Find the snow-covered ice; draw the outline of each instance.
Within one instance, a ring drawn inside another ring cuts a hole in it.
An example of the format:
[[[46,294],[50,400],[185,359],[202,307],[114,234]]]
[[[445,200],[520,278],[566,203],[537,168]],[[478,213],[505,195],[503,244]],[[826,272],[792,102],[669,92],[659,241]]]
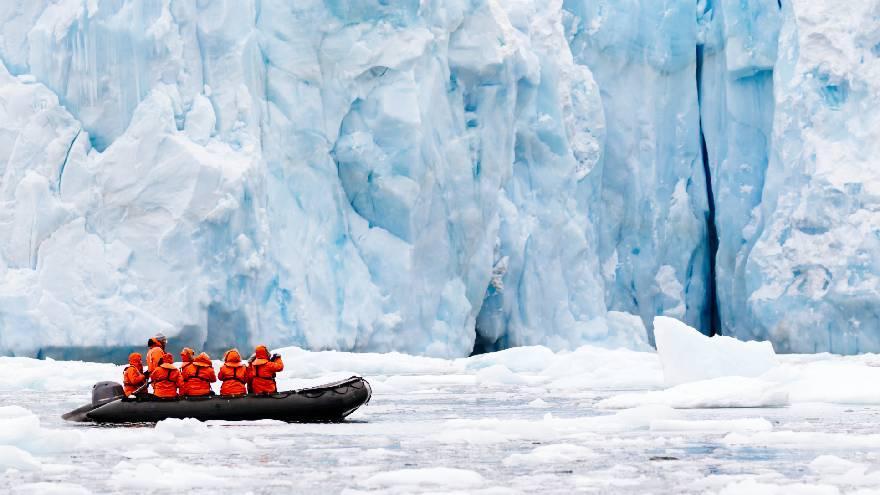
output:
[[[437,489],[446,490],[450,489],[457,490],[478,488],[485,483],[483,477],[478,473],[471,470],[439,467],[433,468],[421,468],[385,471],[374,475],[362,481],[362,485],[369,488],[378,488],[386,490],[390,488],[399,488],[405,493],[410,493],[419,489]]]
[[[622,394],[599,402],[596,407],[612,409],[619,409],[651,404],[661,404],[676,408],[777,407],[789,404],[789,395],[784,389],[775,383],[759,379],[736,377],[724,377],[683,384],[661,391]]]
[[[779,365],[756,377],[726,376],[690,381],[666,389],[658,353],[585,347],[557,353],[543,347],[526,347],[468,358],[451,360],[395,354],[314,352],[293,348],[280,349],[289,367],[280,375],[280,387],[290,388],[329,381],[355,373],[367,376],[375,389],[372,402],[342,424],[287,424],[275,421],[202,423],[192,420],[165,420],[153,426],[103,427],[64,423],[59,415],[88,401],[90,383],[120,377],[122,365],[12,358],[0,358],[0,468],[0,486],[15,486],[15,493],[91,493],[129,493],[144,488],[148,478],[151,489],[206,489],[340,493],[569,493],[573,492],[780,493],[797,493],[817,486],[840,493],[880,489],[880,400],[875,386],[849,387],[878,371],[879,356],[840,357],[827,354],[778,356]],[[807,394],[804,382],[821,373],[825,378],[820,390]]]
[[[772,345],[768,342],[744,342],[728,336],[716,336],[709,338],[678,320],[667,317],[660,316],[654,319],[654,331],[656,347],[662,364],[666,385],[676,385],[692,381],[728,376],[755,377],[767,372],[777,366],[778,362]]]

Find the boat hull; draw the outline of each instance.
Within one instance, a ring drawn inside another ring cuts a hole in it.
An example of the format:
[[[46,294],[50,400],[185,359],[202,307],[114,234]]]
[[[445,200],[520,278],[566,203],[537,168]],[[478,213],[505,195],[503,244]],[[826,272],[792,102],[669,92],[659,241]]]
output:
[[[277,393],[271,395],[231,397],[215,396],[200,398],[159,399],[151,396],[137,399],[118,399],[95,408],[85,414],[84,420],[99,423],[119,423],[156,422],[171,418],[193,418],[204,421],[214,420],[243,421],[268,419],[290,422],[327,422],[340,421],[370,400],[371,390],[368,382],[360,377],[352,377],[346,380],[311,388]]]

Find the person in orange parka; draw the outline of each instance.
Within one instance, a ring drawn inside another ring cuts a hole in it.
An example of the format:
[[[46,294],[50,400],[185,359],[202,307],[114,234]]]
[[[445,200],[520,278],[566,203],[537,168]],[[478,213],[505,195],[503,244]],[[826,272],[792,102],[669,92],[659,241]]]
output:
[[[147,344],[149,349],[147,355],[147,375],[153,372],[161,363],[162,358],[165,353],[165,349],[167,342],[167,338],[162,333],[158,333],[156,336],[149,339]]]
[[[280,355],[275,354],[270,357],[267,347],[263,345],[258,345],[255,349],[254,359],[250,367],[248,367],[248,376],[249,392],[256,394],[272,394],[278,391],[275,379],[276,373],[284,370],[284,365]]]
[[[209,356],[204,352],[202,352],[190,362],[181,367],[180,396],[206,396],[212,394],[211,383],[217,382],[217,379]]]
[[[162,358],[160,364],[150,375],[150,379],[153,389],[153,395],[162,398],[173,398],[177,397],[178,386],[180,381],[180,374],[173,362],[173,356],[169,353],[165,353]]]
[[[143,372],[142,355],[136,352],[130,354],[128,358],[128,366],[124,369],[123,376],[123,380],[124,392],[126,396],[130,396],[146,382],[146,377]]]
[[[220,391],[221,395],[228,396],[245,395],[247,392],[247,369],[244,363],[241,362],[241,355],[237,349],[231,349],[225,353],[223,359],[224,363],[220,369],[217,378],[223,382]]]

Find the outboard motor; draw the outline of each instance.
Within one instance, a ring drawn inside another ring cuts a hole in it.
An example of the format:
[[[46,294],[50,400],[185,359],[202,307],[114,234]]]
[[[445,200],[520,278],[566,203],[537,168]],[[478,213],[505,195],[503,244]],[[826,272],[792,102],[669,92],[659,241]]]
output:
[[[91,404],[87,404],[62,415],[63,420],[78,422],[83,422],[90,421],[88,414],[99,407],[125,396],[123,386],[115,382],[106,381],[93,384]]]
[[[116,382],[108,381],[104,381],[93,384],[92,395],[92,405],[95,406],[110,402],[113,400],[124,397],[124,391],[123,386]]]

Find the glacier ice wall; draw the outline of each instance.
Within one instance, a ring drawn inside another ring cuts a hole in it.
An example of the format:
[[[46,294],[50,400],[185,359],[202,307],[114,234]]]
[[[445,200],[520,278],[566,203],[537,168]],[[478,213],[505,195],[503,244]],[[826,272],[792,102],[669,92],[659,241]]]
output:
[[[564,348],[586,343],[644,347],[655,315],[676,317],[704,331],[772,341],[779,351],[878,351],[874,218],[875,78],[880,42],[877,5],[838,10],[830,1],[699,0],[693,4],[670,0],[448,0],[278,1],[86,0],[9,0],[0,11],[0,353],[115,359],[160,329],[176,342],[218,351],[228,345],[298,345],[312,349],[395,350],[447,357],[532,343]]]
[[[756,208],[761,202],[771,143],[771,133],[774,110],[773,83],[781,16],[778,3],[761,1],[747,2],[724,0],[710,0],[699,6],[697,19],[700,65],[698,76],[701,128],[705,146],[705,163],[709,172],[715,231],[716,251],[714,255],[714,282],[717,305],[714,324],[716,330],[738,334],[754,327],[755,322],[743,307],[748,296],[744,275],[746,263],[757,236],[753,223]]]
[[[607,126],[602,194],[605,208],[596,221],[600,226],[600,250],[608,307],[640,314],[672,315],[696,323],[707,333],[721,332],[745,339],[771,340],[781,352],[866,352],[880,349],[875,312],[877,288],[872,190],[877,123],[873,120],[877,92],[872,82],[880,55],[877,22],[880,7],[874,1],[841,11],[832,2],[703,0],[696,3],[695,24],[676,2],[593,2],[566,0],[568,33],[575,59],[591,68],[602,94]],[[664,214],[672,209],[662,185],[685,177],[691,202],[689,221],[674,223]],[[656,158],[650,154],[670,128],[680,132]],[[668,297],[665,287],[685,287],[681,307]],[[701,155],[703,171],[685,165],[693,154]],[[686,110],[695,97],[699,107],[696,119]],[[674,275],[672,284],[661,284],[660,271]],[[656,222],[640,233],[640,225]],[[706,187],[704,196],[695,186]]]
[[[876,309],[880,303],[880,268],[877,263],[880,244],[877,158],[880,154],[880,114],[876,111],[880,98],[880,23],[880,4],[865,1],[842,8],[833,2],[783,1],[783,19],[774,78],[775,109],[772,126],[772,143],[762,200],[752,221],[755,241],[743,268],[745,289],[733,310],[748,314],[753,324],[733,327],[733,333],[740,337],[770,339],[779,350],[790,352],[828,351],[850,353],[880,350],[880,325]]]
[[[282,2],[84,1],[5,3],[1,9],[4,102],[3,161],[0,268],[0,352],[98,358],[117,356],[161,329],[180,343],[217,350],[229,345],[294,344],[316,349],[395,350],[444,356],[468,355],[477,344],[488,349],[528,343],[567,347],[588,341],[644,346],[644,326],[626,315],[606,311],[591,213],[597,206],[605,114],[590,69],[574,63],[561,26],[562,3],[473,1]]]
[[[594,216],[599,218],[599,256],[606,285],[606,300],[610,308],[639,315],[648,323],[657,315],[676,317],[702,328],[706,328],[709,257],[706,217],[708,206],[700,143],[700,117],[695,76],[697,68],[697,28],[694,5],[676,1],[621,2],[617,1],[566,0],[567,30],[574,57],[580,63],[590,67],[602,93],[607,128],[604,146],[601,204]]]

